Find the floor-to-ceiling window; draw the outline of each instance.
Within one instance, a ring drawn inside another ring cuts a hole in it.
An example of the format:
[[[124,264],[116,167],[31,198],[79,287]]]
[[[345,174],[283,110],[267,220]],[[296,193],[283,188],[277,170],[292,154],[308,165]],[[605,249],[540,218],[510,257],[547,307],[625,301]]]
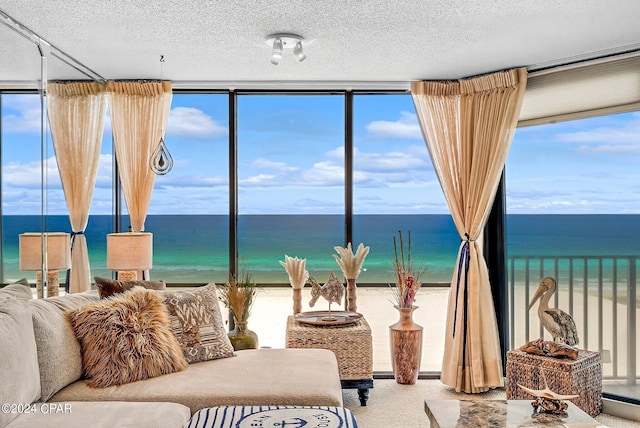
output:
[[[263,284],[274,283],[288,283],[286,272],[278,262],[288,255],[307,259],[307,269],[321,284],[325,282],[330,272],[339,269],[332,256],[334,246],[344,244],[345,179],[344,154],[344,96],[329,94],[263,94],[253,95],[247,94],[238,96],[238,248],[240,268],[249,270],[256,281]]]
[[[418,307],[414,314],[414,320],[425,327],[421,371],[439,371],[442,360],[448,287],[456,257],[459,239],[452,221],[422,135],[411,96],[407,94],[355,94],[353,101],[353,234],[354,246],[361,242],[371,247],[358,282],[382,285],[393,284],[395,277],[393,265],[394,254],[393,239],[401,231],[406,245],[411,234],[412,263],[416,271],[425,270],[421,280],[426,284],[418,292],[415,303]],[[391,370],[386,338],[388,326],[394,323],[399,316],[393,306],[389,287],[377,288],[365,288],[361,285],[358,292],[358,305],[362,312],[378,314],[370,322],[375,333],[374,346],[377,350],[373,368],[378,371]],[[426,287],[440,282],[442,287]]]
[[[640,114],[634,112],[517,129],[506,167],[508,266],[511,297],[511,349],[542,336],[549,340],[550,335],[541,328],[537,315],[537,303],[530,311],[527,307],[542,277],[548,275],[557,278],[558,288],[549,305],[573,314],[580,341],[578,348],[601,352],[603,364],[604,392],[637,397],[638,359],[637,321],[639,314],[636,275],[640,246],[636,237],[640,232]]]
[[[144,230],[152,232],[154,239],[154,266],[150,273],[152,278],[160,279],[173,284],[202,284],[210,282],[223,283],[228,277],[229,270],[228,261],[229,238],[228,233],[229,210],[228,149],[228,94],[198,93],[194,94],[174,94],[165,137],[165,142],[174,163],[173,168],[167,175],[157,175]]]
[[[8,282],[24,277],[35,283],[36,272],[19,271],[18,235],[25,232],[71,232],[67,206],[59,175],[52,140],[45,121],[44,148],[41,144],[41,112],[40,95],[32,93],[3,93],[1,97],[2,183],[2,247],[3,281]],[[105,235],[111,231],[112,191],[112,160],[110,140],[106,133],[102,146],[98,174],[86,234],[93,275],[106,275],[106,250]]]

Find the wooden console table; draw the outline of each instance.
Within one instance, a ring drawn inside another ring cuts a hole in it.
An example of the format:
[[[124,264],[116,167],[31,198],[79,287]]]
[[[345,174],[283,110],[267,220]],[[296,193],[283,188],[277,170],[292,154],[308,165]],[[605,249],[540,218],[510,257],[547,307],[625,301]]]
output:
[[[338,361],[342,389],[357,389],[361,406],[366,406],[370,387],[373,388],[373,380],[372,373],[373,365],[372,358],[373,354],[371,329],[365,319],[361,318],[357,323],[345,326],[318,326],[302,324],[295,321],[294,316],[289,316],[287,321],[286,334],[286,348],[319,348],[333,351]]]

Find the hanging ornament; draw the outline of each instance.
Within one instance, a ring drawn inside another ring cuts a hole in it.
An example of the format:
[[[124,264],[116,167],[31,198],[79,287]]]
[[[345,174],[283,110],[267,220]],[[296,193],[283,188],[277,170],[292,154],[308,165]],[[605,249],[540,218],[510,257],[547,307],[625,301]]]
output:
[[[150,166],[153,172],[158,175],[165,175],[170,172],[173,166],[173,159],[167,148],[163,138],[161,136],[159,143],[153,153],[150,162]]]
[[[160,175],[165,175],[170,172],[173,166],[173,159],[168,150],[161,132],[160,140],[150,159],[150,167],[155,174]],[[163,72],[162,67],[165,60],[164,55],[160,55],[160,69],[161,83]]]

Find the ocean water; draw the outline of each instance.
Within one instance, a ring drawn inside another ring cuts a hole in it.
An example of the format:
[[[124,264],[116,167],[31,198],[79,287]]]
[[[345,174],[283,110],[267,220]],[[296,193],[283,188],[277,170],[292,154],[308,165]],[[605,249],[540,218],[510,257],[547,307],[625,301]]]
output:
[[[239,238],[238,250],[241,267],[250,271],[258,283],[288,283],[286,273],[278,262],[288,255],[307,259],[307,271],[323,283],[331,271],[342,274],[333,256],[335,246],[343,246],[344,217],[339,215],[254,215],[238,217]],[[640,254],[640,215],[507,215],[507,256],[631,256]],[[361,242],[370,247],[370,252],[365,261],[358,283],[391,283],[393,279],[393,237],[402,231],[406,250],[410,230],[412,263],[416,269],[425,269],[423,282],[450,282],[460,240],[449,215],[355,215],[353,225],[354,247]],[[154,233],[154,265],[150,277],[170,282],[187,283],[223,282],[228,276],[228,217],[221,215],[152,215],[147,217],[146,230]],[[42,230],[40,216],[2,216],[3,262],[4,282],[23,277],[36,277],[33,272],[21,272],[18,268],[18,234]],[[91,216],[86,232],[93,275],[110,276],[106,269],[106,234],[111,232],[112,220],[111,216]],[[50,231],[70,231],[68,216],[50,216],[44,228]]]

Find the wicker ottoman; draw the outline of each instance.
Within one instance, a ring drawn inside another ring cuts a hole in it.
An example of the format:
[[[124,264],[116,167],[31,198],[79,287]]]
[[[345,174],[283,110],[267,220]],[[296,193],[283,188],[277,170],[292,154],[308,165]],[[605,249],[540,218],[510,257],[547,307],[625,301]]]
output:
[[[517,350],[507,351],[506,378],[506,394],[508,400],[525,399],[530,399],[534,398],[517,386],[519,384],[532,389],[543,389],[545,385],[539,370],[543,370],[550,389],[557,393],[567,395],[580,395],[571,401],[592,417],[598,415],[602,409],[602,366],[600,353],[580,349],[577,360],[563,359],[534,355]]]
[[[193,415],[186,428],[226,428],[230,427],[239,428],[272,427],[300,427],[304,426],[330,428],[357,428],[357,422],[350,410],[340,407],[312,406],[223,406],[201,409]]]
[[[355,324],[339,327],[312,326],[296,322],[293,316],[289,316],[287,321],[286,336],[286,348],[319,348],[333,351],[338,363],[342,388],[357,388],[361,405],[366,406],[369,390],[373,385],[373,360],[372,334],[370,327],[363,317]]]

